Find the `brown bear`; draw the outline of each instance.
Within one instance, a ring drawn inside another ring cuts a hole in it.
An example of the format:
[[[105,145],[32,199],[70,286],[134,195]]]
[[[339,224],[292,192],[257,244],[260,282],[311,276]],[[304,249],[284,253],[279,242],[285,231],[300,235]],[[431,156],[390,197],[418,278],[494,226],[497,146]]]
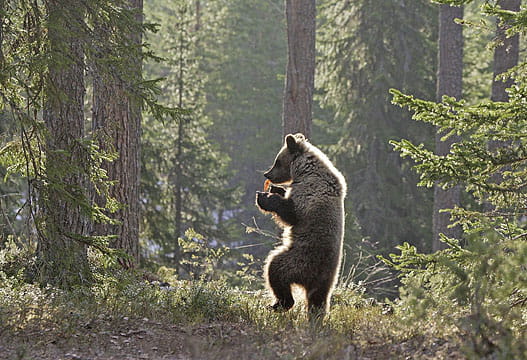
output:
[[[346,184],[343,176],[320,150],[308,142],[302,134],[290,134],[285,137],[284,145],[278,154],[271,169],[263,174],[274,184],[281,184],[285,187],[272,185],[268,191],[256,193],[256,204],[263,213],[271,213],[277,224],[283,228],[282,245],[270,252],[264,270],[267,286],[277,299],[272,309],[285,311],[291,308],[294,304],[291,288],[292,283],[304,288],[307,300],[310,319],[318,318],[327,312],[331,295],[337,280],[341,260],[344,229],[344,200],[346,193]]]

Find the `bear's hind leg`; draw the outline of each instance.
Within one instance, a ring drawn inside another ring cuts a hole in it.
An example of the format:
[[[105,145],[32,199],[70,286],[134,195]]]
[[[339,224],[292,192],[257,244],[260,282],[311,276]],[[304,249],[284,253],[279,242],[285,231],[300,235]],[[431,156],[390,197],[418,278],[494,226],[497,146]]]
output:
[[[328,286],[321,285],[315,288],[306,289],[307,298],[308,302],[308,315],[310,321],[322,319],[325,315],[329,299],[329,294],[330,290]]]
[[[274,311],[286,311],[293,307],[294,303],[291,288],[291,282],[287,281],[286,272],[281,265],[281,257],[279,254],[269,263],[267,271],[268,271],[267,276],[268,283],[276,298],[276,303],[271,306]]]
[[[290,286],[289,288],[283,287],[271,287],[276,297],[276,302],[270,307],[276,311],[286,311],[292,308],[294,304],[294,300],[291,291]]]

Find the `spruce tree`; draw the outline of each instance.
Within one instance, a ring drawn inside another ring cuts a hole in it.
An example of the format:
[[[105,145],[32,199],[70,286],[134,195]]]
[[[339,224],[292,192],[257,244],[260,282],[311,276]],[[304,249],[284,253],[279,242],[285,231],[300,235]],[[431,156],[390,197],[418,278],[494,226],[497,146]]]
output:
[[[433,254],[424,254],[409,244],[399,245],[400,254],[391,255],[393,265],[402,273],[401,306],[408,311],[403,317],[415,322],[437,321],[443,325],[455,325],[463,333],[467,358],[523,358],[527,354],[525,326],[525,314],[527,273],[522,270],[526,261],[527,251],[525,216],[525,203],[527,196],[525,181],[527,114],[524,105],[527,99],[526,63],[522,62],[509,70],[506,75],[514,79],[515,85],[508,89],[509,102],[483,100],[473,105],[446,96],[438,104],[393,90],[394,103],[412,110],[414,120],[433,124],[440,132],[458,135],[449,153],[438,155],[429,147],[406,140],[394,141],[393,145],[401,154],[412,158],[420,175],[420,185],[430,187],[438,184],[445,187],[462,186],[467,193],[468,203],[453,210],[454,218],[463,230],[462,238],[440,237],[446,248]],[[524,31],[527,27],[526,10],[510,11],[486,3],[482,8],[487,15],[499,17],[501,23],[509,26],[508,36]],[[508,145],[494,148],[488,145],[497,142]]]
[[[364,238],[384,250],[405,241],[430,247],[431,221],[431,192],[414,189],[418,180],[409,162],[397,160],[387,143],[390,139],[408,136],[419,142],[429,142],[432,135],[429,127],[411,123],[409,114],[391,106],[388,91],[390,87],[399,86],[429,99],[434,98],[436,56],[435,41],[437,37],[436,8],[427,1],[402,1],[385,0],[376,2],[366,1],[343,2],[339,1],[324,1],[320,7],[319,54],[317,80],[318,98],[323,109],[315,123],[317,129],[335,159],[337,167],[343,171],[349,186],[347,209],[349,216],[347,238],[357,244]],[[355,217],[357,226],[353,225]]]
[[[316,6],[314,0],[286,0],[285,8],[287,23],[287,33],[288,55],[283,107],[283,138],[286,134],[301,132],[308,138],[311,136],[312,108],[314,87],[315,63]]]

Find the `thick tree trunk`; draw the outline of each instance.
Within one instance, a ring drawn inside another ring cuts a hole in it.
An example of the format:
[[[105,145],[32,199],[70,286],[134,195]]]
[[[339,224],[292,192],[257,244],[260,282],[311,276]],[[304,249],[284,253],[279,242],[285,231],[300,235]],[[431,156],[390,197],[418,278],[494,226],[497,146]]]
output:
[[[48,34],[51,52],[49,66],[49,73],[46,81],[43,117],[48,133],[46,147],[46,168],[47,184],[41,194],[44,227],[41,232],[37,252],[41,284],[49,283],[65,288],[81,283],[88,279],[89,273],[86,248],[81,237],[88,235],[88,219],[82,212],[79,197],[86,192],[87,180],[82,169],[86,154],[81,144],[84,134],[84,116],[83,111],[85,90],[84,83],[84,73],[83,48],[78,32],[82,25],[83,15],[76,2],[63,2],[55,0],[45,1],[49,17]]]
[[[505,90],[513,85],[514,80],[509,78],[507,81],[496,80],[497,76],[507,71],[511,68],[517,65],[519,56],[519,34],[507,38],[505,33],[508,27],[507,25],[497,23],[496,36],[502,43],[502,44],[494,49],[494,79],[492,85],[491,101],[508,102],[508,95]],[[499,0],[497,4],[504,10],[519,11],[521,0]]]
[[[309,138],[311,134],[312,111],[315,65],[315,46],[316,12],[315,0],[286,0],[287,35],[288,39],[288,57],[283,108],[283,135],[300,132]]]
[[[100,224],[96,225],[95,230],[96,235],[116,235],[109,245],[114,248],[123,250],[130,256],[129,260],[121,259],[121,264],[128,269],[139,262],[139,217],[140,213],[139,198],[140,164],[141,100],[132,93],[132,85],[141,79],[141,73],[142,65],[140,55],[136,58],[131,59],[129,71],[133,74],[125,79],[121,76],[112,73],[107,69],[95,69],[94,77],[93,114],[93,130],[103,149],[117,152],[118,158],[114,161],[104,165],[107,170],[109,179],[117,182],[109,189],[109,195],[118,201],[123,207],[113,216],[119,221],[119,225]],[[142,0],[129,0],[130,8],[138,11],[136,20],[141,23],[143,5]],[[142,42],[141,32],[128,35],[133,44],[138,45]],[[129,53],[122,56],[130,56]]]
[[[444,94],[461,100],[462,92],[463,46],[462,26],[453,22],[457,18],[461,19],[463,16],[463,7],[455,7],[448,5],[440,5],[439,24],[439,56],[437,86],[437,97],[439,102]],[[432,249],[435,251],[445,248],[444,244],[440,240],[439,234],[442,233],[449,237],[459,238],[462,230],[458,227],[451,228],[450,214],[447,212],[440,212],[440,210],[447,209],[451,209],[460,204],[460,187],[458,186],[445,190],[441,189],[439,186],[435,186],[434,191],[433,222],[433,238]],[[445,155],[449,153],[451,145],[456,141],[456,137],[451,137],[445,141],[441,141],[442,133],[436,134],[436,153],[439,155]]]

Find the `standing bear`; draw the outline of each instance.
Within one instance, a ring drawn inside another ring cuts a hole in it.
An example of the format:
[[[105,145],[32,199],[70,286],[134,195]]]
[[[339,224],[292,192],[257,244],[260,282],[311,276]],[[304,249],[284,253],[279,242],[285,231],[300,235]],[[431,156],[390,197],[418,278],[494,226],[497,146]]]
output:
[[[264,270],[267,287],[271,290],[276,299],[273,309],[284,311],[290,309],[294,304],[291,285],[296,284],[304,288],[307,299],[310,319],[322,317],[329,308],[330,297],[336,283],[341,261],[344,227],[344,200],[346,193],[346,184],[343,176],[320,150],[308,142],[302,134],[290,134],[285,137],[285,144],[279,152],[271,169],[263,174],[272,184],[283,184],[283,187],[272,185],[263,192],[256,192],[256,204],[262,212],[271,214],[278,225],[283,228],[281,245],[269,253]]]

